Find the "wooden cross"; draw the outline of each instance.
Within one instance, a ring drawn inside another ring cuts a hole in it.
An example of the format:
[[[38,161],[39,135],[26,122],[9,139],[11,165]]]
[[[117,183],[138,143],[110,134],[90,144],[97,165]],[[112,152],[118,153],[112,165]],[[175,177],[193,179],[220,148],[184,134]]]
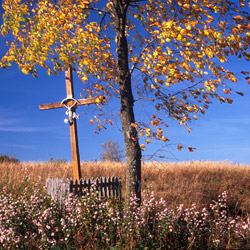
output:
[[[71,68],[67,68],[69,69],[65,71],[66,82],[66,86],[67,98],[60,102],[39,105],[39,109],[42,110],[46,110],[66,107],[71,111],[74,113],[77,106],[82,105],[87,105],[97,103],[97,99],[96,97],[76,100],[74,98],[73,81],[72,70]],[[74,116],[71,120],[69,117],[70,132],[71,144],[72,154],[73,176],[73,181],[78,181],[78,184],[81,178],[80,163],[80,159],[78,143],[77,128],[76,119]]]

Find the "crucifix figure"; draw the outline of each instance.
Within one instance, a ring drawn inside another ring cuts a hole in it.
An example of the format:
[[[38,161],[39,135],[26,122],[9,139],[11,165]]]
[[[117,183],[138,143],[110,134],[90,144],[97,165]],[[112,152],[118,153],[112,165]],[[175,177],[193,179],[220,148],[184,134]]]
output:
[[[79,149],[78,144],[77,128],[76,119],[80,117],[76,115],[75,111],[78,105],[87,105],[96,103],[97,98],[96,97],[76,100],[74,97],[73,82],[72,70],[70,66],[65,72],[67,97],[60,102],[39,105],[39,109],[42,110],[54,109],[59,108],[66,107],[68,110],[65,112],[68,116],[68,120],[67,118],[66,122],[69,122],[70,130],[71,146],[72,154],[73,176],[73,181],[78,181],[78,184],[81,178],[80,163]]]

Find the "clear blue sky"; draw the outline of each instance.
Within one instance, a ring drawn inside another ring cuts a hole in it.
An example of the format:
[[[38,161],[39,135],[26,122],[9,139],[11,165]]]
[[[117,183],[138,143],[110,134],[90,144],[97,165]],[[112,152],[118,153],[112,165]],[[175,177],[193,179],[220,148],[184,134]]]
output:
[[[66,109],[60,109],[43,111],[39,111],[38,104],[42,104],[60,101],[66,97],[64,73],[62,73],[58,76],[53,76],[49,77],[42,69],[39,73],[38,79],[25,75],[19,70],[16,65],[7,70],[0,69],[0,154],[8,154],[16,157],[23,161],[48,161],[50,158],[71,160],[71,153],[69,131],[69,127],[63,122],[66,117],[65,113]],[[166,136],[171,139],[171,143],[162,154],[166,156],[166,161],[178,161],[201,160],[220,161],[227,160],[233,162],[250,164],[250,85],[247,84],[246,79],[233,84],[235,90],[245,92],[243,97],[236,95],[233,96],[234,100],[233,104],[221,104],[217,102],[209,108],[204,116],[191,124],[192,132],[188,133],[185,127],[182,127],[173,122],[170,122],[170,127]],[[107,130],[102,131],[100,135],[94,135],[94,128],[89,122],[91,115],[91,108],[82,106],[77,109],[77,113],[81,116],[78,122],[78,131],[81,161],[98,160],[101,152],[101,144],[111,140],[119,142],[123,150],[123,138],[122,133],[118,131],[119,123],[117,119],[118,125],[109,126]],[[231,61],[231,67],[238,71],[250,69],[250,62],[240,61]],[[75,76],[74,80],[75,88],[75,97],[80,99],[80,93],[83,87],[81,82]],[[191,154],[187,149],[183,149],[180,153],[176,148],[177,143],[198,148]],[[150,145],[148,149],[142,153],[147,155],[153,152],[160,146],[156,143]],[[0,37],[0,56],[3,56],[5,49],[5,43],[4,39]]]

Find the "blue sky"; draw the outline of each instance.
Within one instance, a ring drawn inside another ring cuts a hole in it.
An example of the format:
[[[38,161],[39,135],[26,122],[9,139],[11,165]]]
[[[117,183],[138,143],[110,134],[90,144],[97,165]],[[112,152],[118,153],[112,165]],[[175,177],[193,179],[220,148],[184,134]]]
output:
[[[48,161],[51,157],[71,161],[71,154],[69,128],[64,122],[66,109],[39,111],[39,104],[51,103],[60,101],[66,97],[66,91],[64,73],[57,76],[48,76],[43,70],[39,71],[38,79],[25,75],[15,65],[6,70],[0,69],[0,154],[8,154],[16,157],[23,161]],[[189,134],[185,127],[181,127],[174,122],[170,122],[167,137],[171,139],[170,143],[162,153],[166,157],[165,161],[183,161],[198,160],[221,161],[225,160],[236,163],[243,163],[250,164],[250,135],[249,131],[250,125],[250,86],[244,78],[233,85],[236,90],[244,92],[244,96],[233,95],[233,104],[222,104],[215,102],[198,121],[194,121],[191,125],[192,130]],[[111,139],[119,143],[124,150],[122,133],[118,131],[120,124],[118,118],[117,125],[110,126],[98,135],[94,135],[94,128],[88,121],[92,117],[91,108],[81,106],[76,110],[80,117],[78,121],[78,133],[81,161],[98,160],[102,150],[100,145]],[[249,69],[250,63],[243,60],[239,62],[230,61],[231,69],[238,71]],[[81,81],[74,77],[75,98],[80,98],[80,93],[83,87]],[[152,143],[143,154],[149,155],[163,145]],[[180,152],[176,147],[178,143],[197,148],[192,154],[185,148]],[[0,56],[3,56],[5,49],[5,41],[0,36]]]
[[[13,66],[7,70],[0,69],[0,77],[1,81],[0,88],[0,153],[15,156],[23,161],[48,161],[50,158],[71,160],[71,155],[69,131],[68,125],[64,124],[65,113],[65,109],[59,109],[43,111],[39,111],[39,104],[43,104],[60,101],[65,98],[66,94],[64,74],[62,73],[58,76],[47,76],[45,72],[41,71],[38,79],[25,75],[19,70],[17,66]],[[235,95],[233,104],[221,104],[217,102],[208,109],[205,115],[191,125],[192,130],[189,134],[185,127],[179,126],[175,123],[171,121],[168,135],[171,140],[171,144],[167,147],[163,153],[167,158],[164,160],[171,161],[206,160],[217,161],[227,160],[233,162],[250,164],[250,135],[249,131],[250,123],[250,87],[244,79],[235,84],[236,89],[245,93],[243,97]],[[118,118],[118,125],[109,126],[107,130],[102,131],[99,136],[93,133],[94,127],[88,122],[91,117],[91,108],[82,106],[77,108],[77,113],[81,116],[78,122],[78,130],[81,161],[98,160],[101,152],[101,144],[111,139],[120,143],[123,149],[123,142],[122,133],[118,131],[119,123]],[[176,148],[176,143],[182,143],[185,145],[197,148],[192,154],[186,148],[179,152]],[[82,87],[81,83],[75,76],[75,96],[79,99]],[[155,143],[149,146],[148,150],[144,151],[144,155],[150,154],[160,146]]]

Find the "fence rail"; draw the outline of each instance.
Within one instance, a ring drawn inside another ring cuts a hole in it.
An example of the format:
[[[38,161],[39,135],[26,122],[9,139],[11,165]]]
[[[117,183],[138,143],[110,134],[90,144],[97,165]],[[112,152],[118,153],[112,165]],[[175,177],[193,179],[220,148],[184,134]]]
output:
[[[68,198],[70,193],[77,195],[85,195],[90,192],[92,187],[97,192],[98,197],[116,197],[121,200],[122,196],[121,187],[122,189],[121,182],[121,177],[100,177],[98,178],[91,178],[81,179],[79,183],[77,181],[73,182],[73,180],[65,179],[56,179],[48,178],[46,181],[46,185],[47,193],[52,196],[52,198],[58,201],[61,205],[65,202],[63,201]]]

